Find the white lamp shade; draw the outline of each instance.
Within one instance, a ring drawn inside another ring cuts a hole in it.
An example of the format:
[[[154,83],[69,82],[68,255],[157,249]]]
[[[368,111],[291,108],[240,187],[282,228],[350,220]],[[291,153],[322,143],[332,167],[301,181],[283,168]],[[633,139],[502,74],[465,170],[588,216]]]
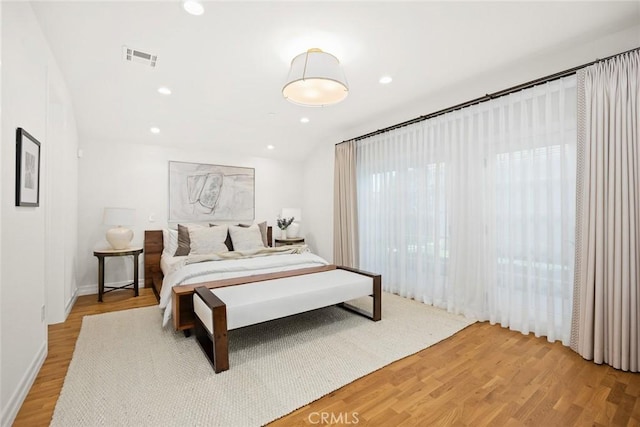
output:
[[[298,55],[292,60],[289,75],[286,83],[283,88],[283,96],[292,103],[305,106],[323,106],[337,103],[345,99],[349,91],[347,82],[338,59],[334,56],[319,49],[310,49],[306,52]]]
[[[283,208],[281,212],[281,217],[284,218],[289,218],[293,217],[295,222],[298,222],[302,220],[301,213],[301,209],[299,208]]]
[[[104,208],[103,221],[104,225],[114,225],[118,226],[127,225],[133,225],[135,221],[135,209],[125,208]]]

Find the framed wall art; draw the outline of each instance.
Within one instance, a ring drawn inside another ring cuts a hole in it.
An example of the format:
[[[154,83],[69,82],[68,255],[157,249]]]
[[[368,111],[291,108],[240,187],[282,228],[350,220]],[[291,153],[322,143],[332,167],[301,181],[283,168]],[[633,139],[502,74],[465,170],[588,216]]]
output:
[[[255,215],[255,168],[169,161],[169,221],[174,222],[218,220],[222,221],[253,220]]]
[[[39,206],[40,170],[40,142],[22,128],[17,128],[16,135],[16,206],[24,206],[35,207]]]

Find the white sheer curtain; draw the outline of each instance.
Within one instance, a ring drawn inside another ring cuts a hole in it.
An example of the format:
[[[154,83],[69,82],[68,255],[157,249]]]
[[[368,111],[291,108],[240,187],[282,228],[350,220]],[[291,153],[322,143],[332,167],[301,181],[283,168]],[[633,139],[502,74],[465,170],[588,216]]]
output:
[[[574,250],[575,205],[576,85],[572,76],[460,110],[357,142],[357,168],[360,268],[381,273],[385,290],[482,320],[489,320],[519,331],[569,343],[571,320]]]

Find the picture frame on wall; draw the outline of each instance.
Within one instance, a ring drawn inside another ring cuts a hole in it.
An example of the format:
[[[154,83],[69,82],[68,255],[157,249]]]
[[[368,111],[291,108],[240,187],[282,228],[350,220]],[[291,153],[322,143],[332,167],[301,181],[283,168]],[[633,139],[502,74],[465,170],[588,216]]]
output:
[[[219,220],[228,221],[245,220],[252,221],[255,217],[255,169],[246,167],[169,161],[169,222],[199,222]]]
[[[16,135],[16,206],[39,207],[40,174],[40,163],[41,145],[39,141],[22,128],[17,128]]]

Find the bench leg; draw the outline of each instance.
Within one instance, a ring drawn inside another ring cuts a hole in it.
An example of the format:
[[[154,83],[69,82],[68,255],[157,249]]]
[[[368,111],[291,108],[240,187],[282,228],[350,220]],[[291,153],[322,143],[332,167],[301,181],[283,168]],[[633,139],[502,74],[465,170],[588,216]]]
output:
[[[213,329],[213,335],[209,333],[198,316],[195,316],[195,336],[201,348],[207,357],[216,373],[228,370],[229,366],[226,308],[224,303],[206,288],[202,287],[195,289],[196,294],[204,301],[211,310]]]
[[[381,276],[374,277],[373,290],[374,291],[373,296],[373,315],[372,320],[377,321],[381,320],[382,304],[382,287]]]
[[[345,309],[364,316],[374,321],[378,321],[381,320],[382,290],[381,280],[381,276],[374,276],[373,279],[373,294],[369,295],[373,297],[372,305],[372,309],[371,313],[367,312],[366,311],[347,303],[340,303],[339,306]]]

